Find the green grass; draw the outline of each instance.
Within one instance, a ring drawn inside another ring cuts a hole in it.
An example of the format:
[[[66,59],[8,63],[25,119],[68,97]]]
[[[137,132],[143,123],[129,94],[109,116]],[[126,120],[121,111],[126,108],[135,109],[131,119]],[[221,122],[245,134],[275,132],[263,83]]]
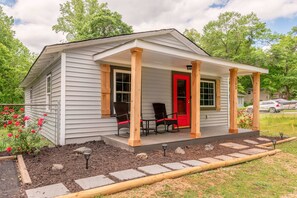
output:
[[[261,135],[270,136],[279,136],[279,133],[282,132],[286,135],[291,137],[293,136],[297,136],[297,114],[288,114],[280,113],[278,114],[262,114],[261,116],[260,125]]]

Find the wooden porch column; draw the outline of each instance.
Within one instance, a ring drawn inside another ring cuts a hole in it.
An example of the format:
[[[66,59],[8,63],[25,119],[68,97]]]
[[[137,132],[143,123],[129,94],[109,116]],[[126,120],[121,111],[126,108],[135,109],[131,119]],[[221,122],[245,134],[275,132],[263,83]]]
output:
[[[140,118],[141,98],[141,78],[142,58],[142,54],[143,50],[140,48],[135,48],[131,49],[131,88],[130,119],[130,137],[127,143],[131,146],[137,146],[141,145],[140,132],[140,122],[141,116]]]
[[[253,72],[253,115],[252,130],[257,131],[259,131],[260,127],[260,122],[259,124],[260,118],[259,104],[260,98],[260,74],[259,72],[255,72],[254,74]]]
[[[229,133],[238,133],[237,120],[237,108],[238,104],[237,91],[237,77],[238,69],[236,68],[232,69],[230,69],[230,122]]]
[[[192,64],[191,86],[191,130],[190,137],[193,138],[197,138],[201,137],[200,128],[200,68],[201,62],[199,61],[193,61]]]

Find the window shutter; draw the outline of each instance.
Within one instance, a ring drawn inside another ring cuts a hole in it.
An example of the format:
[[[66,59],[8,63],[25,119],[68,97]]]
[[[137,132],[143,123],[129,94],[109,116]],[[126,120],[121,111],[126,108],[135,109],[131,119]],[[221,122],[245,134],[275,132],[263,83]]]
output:
[[[105,117],[110,117],[110,92],[111,94],[110,87],[110,65],[106,64],[102,64],[100,65],[101,77],[101,114],[102,118]]]
[[[216,82],[216,91],[215,95],[216,99],[215,98],[216,104],[216,111],[220,111],[221,109],[221,83],[220,79],[217,79]]]

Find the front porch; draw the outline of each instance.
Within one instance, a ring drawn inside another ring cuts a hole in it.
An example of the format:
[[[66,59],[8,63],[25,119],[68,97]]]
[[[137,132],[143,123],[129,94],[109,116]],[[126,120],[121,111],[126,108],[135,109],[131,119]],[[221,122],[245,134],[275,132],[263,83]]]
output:
[[[201,137],[194,139],[190,137],[190,129],[181,129],[180,132],[170,133],[166,132],[155,135],[153,131],[147,136],[141,136],[142,145],[134,147],[133,146],[129,146],[128,142],[128,138],[112,135],[108,135],[102,136],[102,140],[107,144],[127,150],[136,153],[151,150],[161,150],[164,143],[168,144],[168,148],[176,148],[180,146],[184,146],[194,144],[201,144],[210,143],[214,141],[235,138],[250,137],[254,137],[259,136],[259,131],[254,131],[250,129],[243,129],[239,128],[237,134],[229,133],[229,129],[228,126],[215,126],[211,127],[201,127],[200,132],[201,130]]]
[[[138,39],[134,39],[126,43],[114,47],[108,50],[94,54],[93,60],[100,64],[101,76],[101,114],[103,118],[109,118],[113,109],[112,102],[130,102],[130,116],[128,121],[130,133],[128,138],[122,138],[111,136],[102,137],[107,141],[115,141],[128,149],[133,151],[150,147],[149,145],[159,145],[165,142],[196,142],[205,141],[205,138],[224,137],[235,137],[239,134],[245,134],[252,131],[247,131],[238,128],[237,123],[237,77],[241,75],[253,75],[253,90],[254,96],[253,107],[253,122],[252,127],[253,131],[259,131],[259,104],[260,82],[260,73],[268,73],[266,69],[246,65],[215,58],[194,50],[186,51],[177,47],[167,46]],[[172,108],[171,113],[177,113],[178,123],[182,122],[181,117],[185,118],[187,124],[182,126],[191,128],[183,133],[163,134],[158,135],[154,138],[151,136],[141,136],[141,132],[140,125],[141,119],[156,117],[152,110],[152,103],[160,103],[158,102],[166,103],[166,108]],[[130,77],[123,83],[130,83],[131,88],[124,90],[122,77],[117,81],[115,69],[120,68],[129,71]],[[184,77],[188,75],[188,80],[179,80],[186,86],[175,86],[174,73],[181,73]],[[155,73],[149,77],[154,80],[148,80],[149,70],[155,70]],[[130,95],[125,100],[123,93],[128,90]],[[121,96],[116,96],[118,84]],[[209,126],[216,126],[218,125],[224,125],[224,127],[214,128]],[[184,38],[179,38],[185,42]],[[113,75],[113,79],[109,78]],[[114,85],[110,85],[113,81]]]

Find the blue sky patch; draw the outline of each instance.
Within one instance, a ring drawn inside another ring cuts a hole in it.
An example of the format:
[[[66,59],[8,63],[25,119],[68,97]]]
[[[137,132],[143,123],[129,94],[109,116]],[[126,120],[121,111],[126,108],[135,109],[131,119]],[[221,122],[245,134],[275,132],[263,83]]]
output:
[[[220,2],[211,4],[209,7],[212,8],[222,8],[226,6],[228,4],[229,0],[220,0]]]
[[[290,31],[293,26],[297,26],[297,16],[296,16],[292,18],[278,18],[273,20],[267,21],[266,22],[267,27],[271,29],[274,32],[281,33],[285,34]]]
[[[16,1],[17,0],[0,0],[0,4],[1,4],[11,7],[14,5],[15,5]]]

